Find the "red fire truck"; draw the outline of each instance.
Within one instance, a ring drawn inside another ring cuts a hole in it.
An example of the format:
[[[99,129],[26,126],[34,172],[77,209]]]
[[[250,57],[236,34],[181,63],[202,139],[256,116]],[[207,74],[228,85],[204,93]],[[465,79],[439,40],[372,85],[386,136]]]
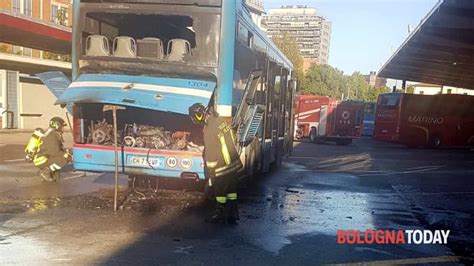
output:
[[[474,96],[448,94],[426,95],[402,94],[384,94],[379,96],[377,107],[377,112],[375,124],[376,139],[397,141],[408,146],[415,147],[419,146],[430,147],[474,147]]]
[[[333,141],[340,145],[347,145],[351,143],[353,138],[359,138],[361,135],[364,107],[363,103],[351,101],[338,101],[326,96],[319,96],[303,95],[296,97],[295,104],[295,135],[296,139],[309,138],[313,142]]]

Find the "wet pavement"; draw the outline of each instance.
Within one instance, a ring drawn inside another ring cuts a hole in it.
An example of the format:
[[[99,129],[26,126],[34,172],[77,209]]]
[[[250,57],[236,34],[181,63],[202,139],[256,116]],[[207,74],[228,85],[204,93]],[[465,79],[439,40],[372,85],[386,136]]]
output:
[[[345,264],[349,263],[400,264],[420,263],[461,264],[472,264],[474,240],[474,203],[474,152],[455,150],[417,150],[362,138],[349,146],[297,143],[291,157],[286,159],[282,168],[260,177],[240,193],[241,220],[237,226],[212,225],[202,222],[208,206],[202,194],[191,184],[172,191],[161,185],[139,192],[127,190],[127,178],[122,175],[120,198],[124,201],[122,209],[116,213],[112,212],[113,199],[112,186],[114,178],[109,174],[74,172],[69,168],[58,183],[43,183],[36,177],[34,167],[21,160],[23,146],[0,141],[0,261],[7,264],[160,264],[230,265],[243,264],[273,265],[278,264]],[[336,239],[337,230],[357,230],[376,229],[391,230],[404,229],[451,230],[447,245],[338,245]]]

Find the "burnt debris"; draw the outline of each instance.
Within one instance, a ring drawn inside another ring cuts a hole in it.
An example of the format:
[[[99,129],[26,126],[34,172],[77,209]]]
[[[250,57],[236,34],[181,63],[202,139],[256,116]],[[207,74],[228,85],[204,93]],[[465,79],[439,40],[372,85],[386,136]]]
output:
[[[193,143],[189,139],[191,133],[184,131],[176,131],[172,132],[162,127],[151,126],[147,125],[139,125],[135,124],[126,124],[123,128],[118,130],[119,139],[118,137],[119,145],[126,147],[132,147],[165,150],[183,150],[195,152],[202,152],[204,147]],[[100,121],[93,121],[89,127],[87,141],[90,144],[113,146],[113,126],[104,120]]]

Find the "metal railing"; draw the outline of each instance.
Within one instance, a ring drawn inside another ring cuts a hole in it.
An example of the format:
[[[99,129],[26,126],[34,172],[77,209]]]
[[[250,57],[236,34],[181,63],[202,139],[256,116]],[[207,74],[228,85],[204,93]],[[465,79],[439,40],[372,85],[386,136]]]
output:
[[[2,112],[2,117],[4,113],[8,114],[6,115],[7,123],[7,127],[5,128],[10,129],[14,129],[14,112],[12,111],[6,110]],[[10,125],[9,127],[8,118],[10,118]]]

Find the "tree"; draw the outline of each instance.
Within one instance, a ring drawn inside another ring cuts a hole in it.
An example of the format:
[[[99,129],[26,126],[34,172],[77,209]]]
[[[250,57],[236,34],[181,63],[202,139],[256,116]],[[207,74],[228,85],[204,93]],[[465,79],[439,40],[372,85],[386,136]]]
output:
[[[329,96],[335,98],[340,99],[344,93],[345,96],[347,89],[347,84],[348,80],[342,71],[332,67],[329,65],[323,65],[313,64],[308,70],[305,75],[304,79],[302,83],[301,91],[303,94],[307,94]]]
[[[285,55],[292,63],[294,67],[294,76],[297,80],[299,85],[303,81],[304,77],[303,68],[303,58],[300,53],[298,46],[294,38],[285,33],[283,36],[274,36],[272,39],[276,45]]]
[[[68,10],[65,8],[62,7],[57,10],[56,19],[57,19],[57,23],[63,26],[67,26],[68,22],[67,20],[67,16]]]
[[[10,50],[8,46],[4,44],[0,44],[0,52],[5,53],[10,53]]]
[[[51,60],[67,62],[71,62],[71,56],[66,54],[61,54],[50,52],[44,51],[43,54],[43,59],[47,59]]]
[[[409,85],[406,90],[406,94],[407,93],[413,94],[415,90],[415,87],[413,85]]]
[[[385,86],[384,87],[380,87],[376,88],[372,87],[372,88],[367,94],[364,99],[366,101],[376,101],[379,95],[380,94],[387,93],[389,92],[389,88]]]
[[[350,76],[348,77],[348,81],[347,85],[348,85],[347,91],[348,89],[348,93],[346,96],[347,99],[350,99],[365,100],[369,92],[374,88],[370,86],[363,75],[359,72],[355,72]]]
[[[364,76],[359,72],[355,72],[349,76],[342,71],[329,65],[312,64],[306,73],[303,72],[303,58],[300,53],[296,40],[286,33],[281,36],[274,36],[273,41],[276,45],[294,65],[294,76],[298,80],[298,89],[301,94],[307,94],[328,96],[337,99],[347,99],[372,101],[376,100],[379,94],[387,92],[388,88],[384,87],[380,88],[375,88],[369,85]]]
[[[369,101],[375,101],[380,93],[384,93],[388,92],[388,88],[386,87],[375,88],[369,85],[364,76],[359,72],[355,72],[351,75],[346,75],[340,70],[329,65],[321,65],[313,64],[306,73],[303,82],[301,91],[303,94],[307,94],[327,96],[337,99],[345,99]]]

